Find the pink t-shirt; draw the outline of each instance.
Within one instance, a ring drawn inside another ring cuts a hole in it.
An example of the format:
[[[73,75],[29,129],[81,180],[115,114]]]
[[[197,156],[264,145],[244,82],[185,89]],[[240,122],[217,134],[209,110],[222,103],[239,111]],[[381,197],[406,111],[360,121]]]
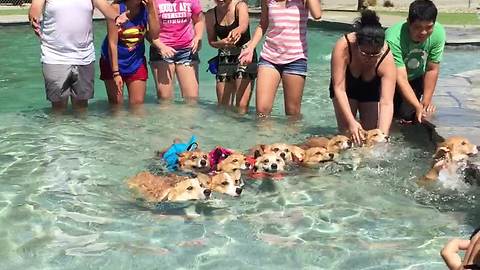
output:
[[[194,32],[192,20],[192,15],[197,15],[202,12],[202,9],[199,0],[155,0],[155,6],[156,4],[160,25],[160,30],[159,37],[161,42],[175,49],[181,49],[190,47],[194,36]]]

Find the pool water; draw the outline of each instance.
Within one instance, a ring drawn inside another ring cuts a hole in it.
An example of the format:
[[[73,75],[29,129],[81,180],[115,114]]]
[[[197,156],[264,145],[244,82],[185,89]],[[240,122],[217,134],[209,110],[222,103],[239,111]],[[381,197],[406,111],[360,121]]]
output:
[[[218,195],[209,202],[153,206],[134,200],[125,185],[125,179],[148,167],[155,150],[169,145],[176,136],[185,140],[195,133],[203,149],[210,149],[217,145],[244,150],[258,143],[284,142],[297,143],[314,134],[330,135],[335,133],[336,125],[332,106],[328,97],[329,57],[332,45],[341,33],[312,29],[309,33],[310,50],[309,73],[303,100],[303,120],[293,122],[283,116],[283,100],[280,90],[271,121],[258,123],[250,113],[243,116],[217,109],[213,76],[205,72],[206,61],[216,53],[205,41],[200,56],[203,62],[200,69],[200,102],[196,107],[178,103],[156,105],[154,86],[149,79],[147,103],[142,112],[113,112],[109,109],[102,81],[96,80],[96,96],[85,115],[53,116],[49,110],[49,104],[45,101],[37,41],[27,26],[2,27],[0,85],[0,239],[1,269],[235,269],[445,269],[438,252],[449,237],[466,236],[480,221],[478,203],[479,189],[460,186],[454,189],[435,185],[423,187],[416,184],[416,179],[427,170],[433,146],[422,128],[394,129],[392,144],[374,149],[364,156],[357,170],[339,166],[316,169],[296,169],[277,182],[250,181],[239,200]],[[480,56],[478,51],[447,51],[442,68],[442,76],[477,68],[480,64],[468,60]],[[104,36],[106,26],[101,22],[95,22],[97,51]]]

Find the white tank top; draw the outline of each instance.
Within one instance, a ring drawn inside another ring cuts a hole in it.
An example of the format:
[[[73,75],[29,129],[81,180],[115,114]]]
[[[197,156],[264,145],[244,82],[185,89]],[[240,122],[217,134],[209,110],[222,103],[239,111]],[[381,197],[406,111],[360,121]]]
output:
[[[41,63],[52,64],[85,65],[89,64],[95,60],[95,52],[94,48],[92,27],[93,5],[91,0],[46,0],[41,29]]]

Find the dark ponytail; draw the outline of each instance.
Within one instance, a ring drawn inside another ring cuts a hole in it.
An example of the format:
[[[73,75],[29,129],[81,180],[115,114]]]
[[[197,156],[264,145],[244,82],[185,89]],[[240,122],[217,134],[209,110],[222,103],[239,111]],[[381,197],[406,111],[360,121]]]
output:
[[[356,33],[357,41],[359,45],[367,45],[375,47],[382,47],[384,43],[385,37],[385,32],[379,20],[379,18],[374,11],[366,9],[361,12],[361,17],[357,19],[354,23],[354,28]]]

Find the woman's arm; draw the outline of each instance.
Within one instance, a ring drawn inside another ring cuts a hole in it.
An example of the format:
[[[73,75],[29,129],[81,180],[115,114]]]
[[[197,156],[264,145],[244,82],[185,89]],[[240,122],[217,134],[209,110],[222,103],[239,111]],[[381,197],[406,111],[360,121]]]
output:
[[[319,0],[306,0],[306,5],[309,10],[312,17],[316,20],[317,20],[321,19],[322,15],[322,13],[321,4]]]
[[[38,36],[40,36],[40,17],[42,14],[45,3],[45,0],[32,0],[31,6],[30,6],[29,10],[28,17],[30,24],[34,31],[34,33]]]
[[[391,52],[389,52],[380,65],[377,72],[381,79],[381,95],[379,103],[379,109],[378,128],[388,135],[392,120],[393,116],[393,100],[395,91],[396,79],[396,67],[394,61],[393,56]]]
[[[147,40],[152,44],[152,40],[157,39],[159,35],[160,27],[158,18],[158,14],[156,8],[154,4],[154,0],[149,0],[146,6],[148,13],[148,32],[146,36]]]
[[[255,48],[260,41],[267,30],[269,24],[268,9],[267,0],[261,0],[261,15],[259,24],[256,28],[252,38],[247,44],[247,48],[243,50],[239,57],[240,63],[245,64],[251,63],[253,56],[253,52]]]
[[[118,95],[121,95],[123,91],[123,80],[120,73],[119,69],[118,60],[118,28],[113,20],[106,20],[107,24],[107,30],[108,50],[110,62],[111,69],[114,81],[117,88]],[[117,12],[119,12],[119,4],[112,4],[112,8]]]
[[[346,41],[342,36],[337,42],[332,52],[331,63],[331,76],[334,93],[336,99],[339,105],[341,113],[344,118],[347,122],[347,124],[357,121],[351,111],[346,92],[346,79],[345,77],[348,60],[348,51]]]
[[[205,26],[205,21],[204,17],[203,12],[201,12],[195,15],[192,15],[192,19],[194,26],[194,33],[195,33],[194,37],[192,41],[192,53],[195,53],[200,50],[201,42],[202,37]]]
[[[227,42],[228,38],[220,40],[217,39],[217,36],[215,30],[215,18],[214,9],[209,9],[205,15],[206,27],[206,29],[208,41],[211,47],[216,48],[222,48],[230,46]]]

